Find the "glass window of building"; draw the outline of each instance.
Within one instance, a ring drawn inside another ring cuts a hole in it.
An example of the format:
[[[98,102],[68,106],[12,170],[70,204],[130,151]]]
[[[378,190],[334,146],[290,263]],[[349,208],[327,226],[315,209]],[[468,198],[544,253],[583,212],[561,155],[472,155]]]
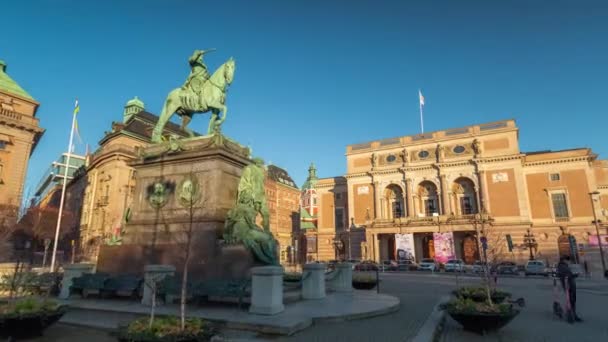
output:
[[[566,197],[566,193],[553,193],[551,196],[553,205],[554,213],[556,219],[565,219],[569,218],[569,213],[567,205]]]

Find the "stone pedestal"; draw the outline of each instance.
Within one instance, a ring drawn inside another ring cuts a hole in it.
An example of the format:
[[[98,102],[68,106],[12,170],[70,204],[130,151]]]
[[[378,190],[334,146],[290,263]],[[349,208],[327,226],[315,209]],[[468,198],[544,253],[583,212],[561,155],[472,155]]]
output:
[[[264,266],[251,268],[252,278],[251,305],[249,309],[249,313],[264,315],[274,315],[284,311],[283,298],[283,268],[279,266]]]
[[[302,299],[320,299],[325,298],[326,294],[325,285],[325,274],[326,264],[322,263],[311,263],[303,266]]]
[[[152,301],[153,291],[151,287],[155,281],[158,287],[158,282],[162,281],[166,276],[171,276],[175,274],[175,267],[171,265],[146,265],[144,269],[144,284],[142,285],[144,289],[143,293],[142,304],[150,306],[152,305]]]
[[[352,292],[353,290],[352,283],[353,279],[352,264],[350,263],[340,263],[336,265],[336,270],[337,274],[335,278],[333,279],[331,289],[337,292]]]
[[[85,273],[90,273],[94,270],[94,265],[89,263],[81,263],[77,264],[71,264],[63,266],[64,272],[61,289],[59,296],[60,299],[67,299],[69,296],[69,290],[73,283],[73,279],[79,277]]]
[[[129,164],[135,169],[135,186],[129,220],[120,246],[101,246],[97,266],[98,272],[117,274],[132,273],[141,274],[145,266],[153,264],[173,265],[178,269],[182,269],[187,239],[187,231],[190,227],[190,213],[192,213],[191,262],[188,268],[193,277],[200,280],[217,279],[245,278],[253,264],[253,258],[245,248],[227,249],[217,242],[222,235],[227,212],[235,206],[238,190],[238,186],[243,169],[251,163],[248,149],[223,135],[210,135],[184,139],[171,143],[158,143],[142,148],[139,158]]]

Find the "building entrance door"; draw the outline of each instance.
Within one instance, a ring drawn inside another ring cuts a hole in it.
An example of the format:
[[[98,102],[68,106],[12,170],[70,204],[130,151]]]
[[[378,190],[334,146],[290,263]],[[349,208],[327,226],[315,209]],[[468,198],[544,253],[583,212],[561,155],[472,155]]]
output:
[[[395,249],[395,235],[393,234],[391,234],[388,239],[388,254],[389,260],[396,260]]]
[[[422,242],[423,258],[433,258],[435,257],[435,253],[433,235],[431,234],[427,234],[423,237]]]

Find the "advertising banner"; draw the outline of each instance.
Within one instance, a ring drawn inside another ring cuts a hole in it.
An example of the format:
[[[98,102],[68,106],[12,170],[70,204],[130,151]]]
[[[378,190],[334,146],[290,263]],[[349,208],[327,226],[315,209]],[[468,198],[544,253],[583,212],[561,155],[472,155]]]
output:
[[[455,258],[453,232],[449,232],[447,233],[433,233],[433,237],[435,253],[435,261],[442,263],[446,263],[450,259]]]
[[[395,234],[395,240],[396,258],[399,260],[415,260],[415,255],[414,238],[413,234],[409,233],[410,234]]]
[[[588,239],[589,243],[589,247],[599,247],[598,236],[596,235],[589,235]],[[608,246],[608,235],[600,234],[601,241],[602,243],[602,247]]]

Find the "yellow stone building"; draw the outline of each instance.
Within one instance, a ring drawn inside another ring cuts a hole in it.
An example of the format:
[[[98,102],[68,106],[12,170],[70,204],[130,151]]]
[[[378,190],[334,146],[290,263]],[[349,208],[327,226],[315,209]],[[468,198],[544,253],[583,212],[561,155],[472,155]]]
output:
[[[488,248],[497,258],[521,261],[529,258],[531,246],[533,257],[553,262],[561,254],[572,254],[599,263],[595,241],[594,210],[600,221],[600,234],[607,234],[608,210],[608,161],[600,160],[589,148],[523,153],[519,149],[518,130],[514,119],[491,123],[350,145],[346,148],[347,172],[343,177],[320,179],[317,183],[317,194],[320,202],[318,216],[317,260],[334,260],[336,253],[335,236],[348,235],[352,257],[380,261],[397,259],[402,237],[413,241],[410,251],[416,259],[435,257],[451,248],[452,255],[469,263],[479,259],[481,236],[487,237]],[[343,222],[336,223],[336,211],[341,208],[348,214],[350,225],[346,228]],[[509,237],[513,247],[509,253]]]
[[[35,115],[40,104],[13,80],[6,72],[6,62],[0,61],[0,205],[14,206],[19,207],[21,203],[24,183],[29,159],[44,131],[39,124],[39,120]]]

